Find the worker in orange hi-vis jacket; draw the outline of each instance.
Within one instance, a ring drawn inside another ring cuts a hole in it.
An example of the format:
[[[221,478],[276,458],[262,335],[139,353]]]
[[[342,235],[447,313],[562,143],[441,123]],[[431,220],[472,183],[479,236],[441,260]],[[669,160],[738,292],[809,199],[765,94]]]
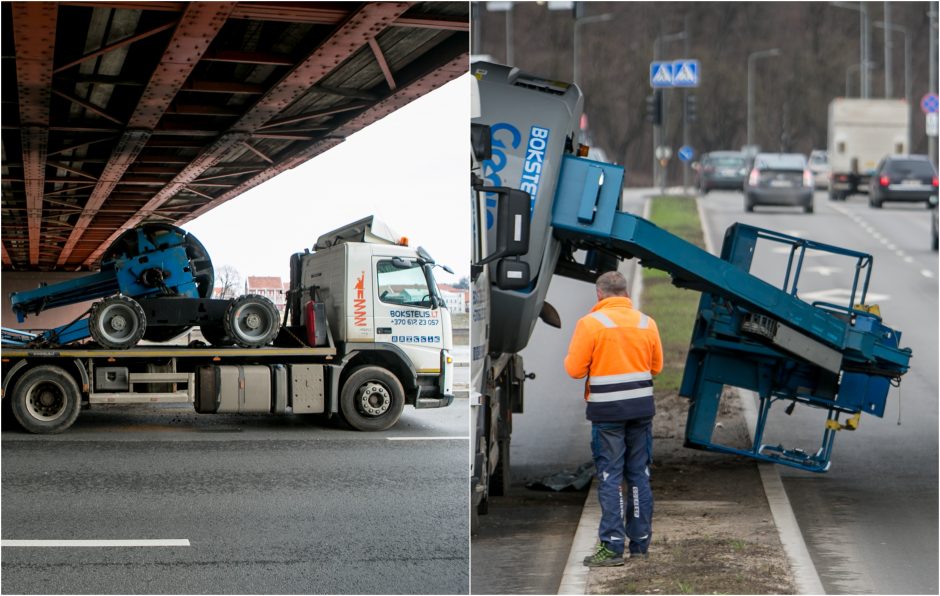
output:
[[[564,364],[567,372],[573,378],[587,378],[585,386],[586,416],[592,423],[592,452],[599,484],[598,493],[602,514],[599,530],[599,542],[594,553],[583,560],[590,567],[623,565],[626,542],[631,557],[646,557],[651,538],[653,500],[649,479],[649,467],[652,461],[652,422],[655,411],[652,377],[661,372],[663,365],[662,345],[655,321],[633,307],[623,275],[616,271],[603,274],[596,281],[597,303],[589,314],[578,320]],[[628,499],[625,513],[622,485],[626,474]]]

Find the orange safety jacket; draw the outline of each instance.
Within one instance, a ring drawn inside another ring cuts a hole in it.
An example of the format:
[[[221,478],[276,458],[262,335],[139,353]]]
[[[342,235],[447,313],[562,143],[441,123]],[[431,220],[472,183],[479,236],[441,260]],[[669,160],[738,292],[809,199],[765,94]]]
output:
[[[633,308],[632,301],[626,297],[608,297],[598,302],[589,314],[578,320],[564,363],[567,373],[574,378],[587,378],[585,386],[586,416],[590,421],[619,421],[655,415],[652,377],[660,373],[663,366],[663,352],[657,326],[653,319]]]

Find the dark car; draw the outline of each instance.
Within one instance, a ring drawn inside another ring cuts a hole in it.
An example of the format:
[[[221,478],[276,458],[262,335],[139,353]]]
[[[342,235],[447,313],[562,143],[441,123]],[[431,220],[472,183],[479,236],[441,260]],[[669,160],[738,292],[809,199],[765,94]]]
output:
[[[870,181],[869,206],[880,209],[885,201],[923,202],[929,206],[930,197],[938,194],[938,183],[937,170],[926,155],[910,155],[906,156],[892,155],[882,159]]]
[[[806,158],[801,154],[782,154],[761,153],[756,156],[744,188],[745,198],[745,210],[751,213],[756,205],[769,205],[802,206],[806,213],[813,213],[813,176],[807,167]]]
[[[719,189],[742,190],[747,172],[745,154],[732,151],[718,151],[704,155],[700,164],[699,188],[703,194],[707,194],[710,190]]]

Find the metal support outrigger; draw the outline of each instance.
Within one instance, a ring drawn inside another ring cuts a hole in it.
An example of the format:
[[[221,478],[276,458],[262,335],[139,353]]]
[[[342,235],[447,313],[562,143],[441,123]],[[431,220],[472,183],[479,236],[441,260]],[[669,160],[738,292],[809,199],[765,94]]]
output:
[[[624,173],[621,167],[566,155],[556,190],[552,224],[555,236],[573,248],[613,253],[622,258],[638,257],[641,265],[669,272],[675,286],[702,292],[680,392],[691,401],[686,428],[686,446],[740,455],[820,473],[829,469],[835,433],[844,428],[855,429],[861,412],[883,417],[889,385],[907,371],[912,350],[898,346],[901,333],[884,325],[877,307],[865,305],[873,262],[871,255],[738,223],[727,229],[719,258],[639,217],[618,210]],[[821,447],[815,454],[762,443],[771,405],[777,401],[789,401],[827,410]],[[798,297],[799,279],[807,249],[856,259],[855,272],[848,304],[808,303]],[[715,443],[712,437],[723,387],[730,386],[756,391],[760,397],[759,414],[750,451]],[[782,288],[777,287],[749,273],[759,239],[791,246]],[[838,417],[844,413],[853,417],[843,426]]]

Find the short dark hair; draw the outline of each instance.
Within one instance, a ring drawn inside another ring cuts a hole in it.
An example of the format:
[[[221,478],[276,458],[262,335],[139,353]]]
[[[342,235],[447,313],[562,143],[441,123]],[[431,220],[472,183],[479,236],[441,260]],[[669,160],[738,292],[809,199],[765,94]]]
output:
[[[607,297],[620,296],[629,297],[626,280],[624,276],[619,271],[612,271],[602,274],[596,281],[596,288],[602,297]]]

